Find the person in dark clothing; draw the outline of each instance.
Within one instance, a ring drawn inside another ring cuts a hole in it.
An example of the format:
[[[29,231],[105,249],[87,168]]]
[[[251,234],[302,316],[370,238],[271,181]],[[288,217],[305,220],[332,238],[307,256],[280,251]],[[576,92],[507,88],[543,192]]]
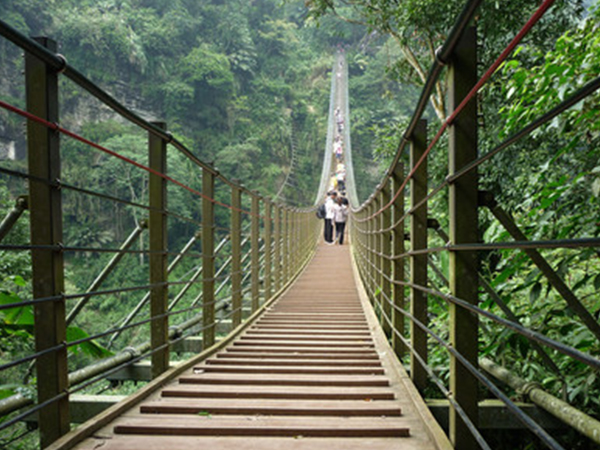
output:
[[[330,191],[327,199],[325,203],[326,214],[325,215],[324,234],[324,238],[325,242],[329,244],[333,244],[333,237],[334,215],[334,206],[336,202],[337,193],[334,191]]]

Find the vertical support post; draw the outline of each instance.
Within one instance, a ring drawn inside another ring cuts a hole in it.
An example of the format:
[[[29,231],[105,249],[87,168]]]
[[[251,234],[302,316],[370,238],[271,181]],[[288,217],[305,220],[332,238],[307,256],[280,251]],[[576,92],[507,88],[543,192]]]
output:
[[[373,235],[372,236],[371,260],[373,264],[373,274],[374,284],[373,289],[374,301],[376,305],[375,309],[380,322],[382,324],[382,300],[381,289],[382,285],[381,266],[381,259],[379,255],[381,251],[381,241],[380,237],[381,233],[380,226],[380,216],[378,215],[371,219]],[[379,210],[381,205],[380,199],[380,195],[376,194],[373,198],[372,203],[373,207],[372,214],[376,214]]]
[[[264,292],[265,301],[271,298],[272,294],[272,221],[272,212],[271,214],[272,205],[269,200],[265,200],[264,216],[265,256],[264,285]]]
[[[411,214],[410,240],[411,244],[411,251],[427,249],[427,205],[424,204]],[[427,158],[425,158],[410,180],[411,208],[427,196],[427,179],[428,175]],[[415,129],[410,146],[410,164],[413,169],[424,153],[427,146],[427,124],[426,120],[420,120]],[[410,271],[411,283],[422,286],[427,286],[427,254],[411,255],[410,262]],[[411,288],[411,314],[422,323],[427,324],[428,298],[427,294],[417,288]],[[427,333],[411,321],[410,330],[411,342],[416,353],[426,362],[428,361]],[[411,352],[411,377],[416,387],[422,392],[427,383],[427,373]]]
[[[260,199],[257,193],[252,193],[251,204],[251,312],[254,313],[259,307],[259,293],[260,251],[259,235],[260,219],[260,214],[259,207]]]
[[[273,217],[274,225],[274,274],[275,290],[278,291],[282,288],[282,278],[281,255],[281,209],[278,205],[274,205],[274,219]]]
[[[168,333],[169,319],[166,314],[168,310],[168,274],[167,270],[168,264],[167,248],[168,242],[166,209],[167,211],[167,185],[165,179],[155,174],[149,173],[149,244],[150,254],[149,258],[150,280],[151,285],[158,284],[150,290],[150,315],[152,319],[150,325],[152,349],[163,348],[152,353],[151,360],[151,368],[152,378],[156,378],[169,368],[169,338]],[[156,172],[167,174],[167,142],[161,138],[149,132],[149,167]],[[165,130],[167,125],[163,122],[155,122],[154,125]]]
[[[397,223],[404,214],[404,193],[402,192],[396,198],[393,204],[393,223],[396,224],[392,232],[393,246],[393,255],[396,257],[405,253],[405,222]],[[405,320],[403,314],[397,312],[396,308],[405,309],[405,301],[404,286],[396,284],[393,287],[393,302],[395,306],[393,313],[393,327],[400,335],[405,336]],[[399,163],[393,168],[392,179],[392,192],[395,196],[404,181],[404,165]],[[405,259],[393,259],[393,279],[397,281],[404,281],[405,277],[405,271],[404,269]],[[395,332],[392,339],[392,346],[398,358],[402,358],[406,351],[404,344]]]
[[[232,330],[241,325],[242,313],[242,280],[243,276],[242,271],[241,240],[241,224],[242,220],[241,213],[242,201],[241,203],[242,192],[241,188],[233,185],[231,193],[231,249],[232,261],[231,265],[232,301]]]
[[[202,238],[203,272],[203,348],[210,348],[215,342],[215,264],[214,241],[215,228],[214,211],[215,173],[207,169],[203,169],[202,192],[205,196],[202,200]]]
[[[383,303],[382,314],[383,317],[382,326],[384,332],[389,339],[392,335],[391,329],[392,325],[391,284],[388,278],[391,278],[391,231],[383,231],[391,227],[391,221],[392,205],[391,205],[380,214],[380,227],[382,231],[380,237],[381,259],[381,268],[382,272],[381,279],[381,298]],[[390,192],[391,184],[391,179],[382,187],[380,197],[381,207],[385,207],[391,200]]]
[[[372,251],[374,248],[373,242],[374,242],[374,219],[366,219],[366,234],[367,232],[366,239],[365,258],[367,279],[368,295],[375,310],[375,297],[374,299],[375,285],[374,270],[372,264],[373,260],[372,255]],[[370,217],[374,211],[373,202],[373,198],[371,197],[366,210],[366,217]]]
[[[473,243],[478,241],[478,173],[474,169],[451,184],[449,190],[449,228],[450,242],[454,244]],[[457,46],[452,59],[449,75],[449,107],[452,111],[460,104],[477,81],[477,60],[476,29],[470,28],[464,34]],[[449,173],[452,174],[477,158],[477,105],[475,96],[465,107],[449,128]],[[449,256],[450,270],[449,278],[451,294],[474,304],[478,303],[477,253],[473,251],[463,252],[451,252]],[[450,303],[450,344],[469,361],[477,367],[478,358],[478,316]],[[450,366],[450,389],[455,399],[463,408],[473,423],[477,425],[478,413],[478,380],[451,355]],[[455,448],[469,450],[478,448],[476,441],[454,409],[451,406],[449,422],[450,438]]]
[[[294,209],[292,214],[293,220],[293,231],[292,238],[293,258],[290,273],[294,275],[299,265],[300,239],[300,229],[301,231],[300,222],[300,214],[297,209]]]
[[[288,208],[284,207],[282,212],[283,218],[283,224],[282,228],[283,232],[283,246],[282,250],[283,264],[283,281],[285,285],[289,281],[290,257],[290,213]]]
[[[27,127],[28,161],[30,178],[29,187],[31,244],[35,246],[62,245],[62,207],[61,192],[56,185],[50,184],[60,180],[61,174],[59,133],[29,119]],[[27,111],[50,122],[59,122],[58,74],[44,63],[27,52],[25,66]],[[64,264],[62,252],[58,249],[33,249],[31,253],[33,277],[33,298],[55,297],[64,293]],[[34,306],[35,326],[35,351],[40,352],[62,344],[66,341],[65,298],[56,301],[39,303]],[[38,403],[42,403],[66,392],[68,385],[67,347],[63,346],[39,357],[36,362]],[[42,408],[39,413],[40,444],[43,449],[69,431],[69,411],[68,396],[64,396]],[[54,53],[57,49],[55,41],[43,37],[35,40]]]

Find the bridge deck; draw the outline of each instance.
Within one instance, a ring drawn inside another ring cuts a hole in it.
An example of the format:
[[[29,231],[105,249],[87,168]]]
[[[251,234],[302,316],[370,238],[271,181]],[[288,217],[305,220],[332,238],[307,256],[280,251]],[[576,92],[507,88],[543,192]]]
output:
[[[78,445],[78,450],[157,449],[181,450],[193,448],[238,449],[380,449],[406,449],[423,450],[449,447],[441,431],[417,396],[404,371],[395,361],[376,323],[370,306],[357,286],[347,246],[321,246],[301,277],[258,321],[227,347],[181,375]]]

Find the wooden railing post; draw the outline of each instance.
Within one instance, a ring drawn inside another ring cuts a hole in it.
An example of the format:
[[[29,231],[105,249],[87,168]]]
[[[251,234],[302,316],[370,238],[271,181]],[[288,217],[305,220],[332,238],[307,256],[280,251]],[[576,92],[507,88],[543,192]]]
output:
[[[202,236],[203,282],[203,348],[208,348],[215,343],[215,265],[214,242],[215,229],[214,210],[215,176],[215,172],[204,168],[202,178],[202,192],[205,197],[202,200]]]
[[[241,244],[242,240],[241,231],[242,215],[241,217],[242,200],[242,189],[233,185],[231,193],[231,255],[232,259],[231,266],[232,311],[232,330],[241,325],[242,315],[242,280],[243,276],[242,271],[242,253]]]
[[[30,119],[27,123],[27,134],[29,178],[29,194],[31,241],[32,246],[60,246],[63,240],[62,225],[62,201],[60,188],[53,184],[61,179],[60,145],[58,133]],[[40,352],[57,346],[61,347],[39,357],[36,362],[38,404],[65,394],[68,388],[67,348],[63,345],[66,339],[65,300],[60,300],[38,303],[34,305],[35,325],[35,351]],[[53,123],[59,123],[58,74],[43,62],[27,53],[25,60],[26,94],[27,112]],[[31,250],[33,298],[55,297],[64,293],[64,269],[63,254],[61,250],[35,249]],[[39,411],[40,447],[45,447],[69,431],[69,401],[66,395],[50,403]],[[55,41],[42,37],[35,40],[54,53],[57,48]]]
[[[475,243],[478,241],[478,176],[476,170],[472,170],[451,184],[449,190],[449,229],[451,244]],[[454,110],[463,100],[477,81],[477,55],[476,32],[474,28],[469,28],[465,33],[457,45],[451,64],[449,74],[449,111]],[[449,173],[452,174],[477,158],[477,104],[475,95],[449,127]],[[455,350],[461,354],[474,366],[478,366],[478,317],[460,306],[450,303],[450,341]],[[474,304],[478,303],[477,255],[475,251],[451,252],[449,281],[452,294]],[[450,357],[450,389],[456,401],[460,404],[474,424],[478,424],[478,381],[455,357]],[[455,410],[451,406],[449,419],[450,429],[450,438],[455,448],[469,450],[479,448],[475,440]]]
[[[274,277],[275,291],[279,291],[282,286],[282,276],[281,253],[281,209],[278,205],[274,205],[274,215],[273,219],[274,223],[274,266],[273,270],[274,272]]]
[[[257,193],[253,192],[251,199],[251,312],[253,313],[259,308],[260,280],[260,244],[259,240],[260,234],[260,198]]]
[[[150,323],[152,349],[160,349],[153,352],[151,358],[151,367],[152,378],[156,378],[169,368],[169,338],[168,334],[169,320],[167,313],[168,309],[168,274],[167,270],[168,264],[167,247],[168,243],[167,222],[167,185],[165,179],[150,172],[149,179],[149,244],[150,254],[149,258],[150,284],[155,285],[150,292],[150,315],[152,319]],[[149,132],[149,167],[156,172],[167,174],[167,141]],[[166,129],[166,124],[162,122],[154,122],[155,127]]]
[[[388,338],[392,335],[391,328],[392,324],[391,285],[389,278],[391,278],[391,232],[385,230],[391,227],[391,220],[392,206],[390,205],[381,213],[380,220],[380,227],[382,231],[380,235],[380,244],[381,252],[380,263],[382,272],[381,281],[381,297],[383,305],[382,312],[382,328]],[[391,184],[391,178],[382,187],[380,196],[381,208],[385,207],[391,200],[390,192]]]
[[[272,294],[272,221],[272,212],[271,214],[272,205],[271,201],[265,198],[264,211],[264,234],[265,254],[264,285],[264,293],[265,301],[271,298]]]
[[[393,206],[392,222],[396,224],[392,232],[393,256],[403,255],[405,251],[405,222],[397,223],[404,214],[404,192],[401,192],[394,201]],[[403,314],[396,310],[405,308],[405,303],[404,286],[395,283],[392,288],[393,303],[395,307],[392,314],[393,320],[393,327],[400,335],[405,336],[405,319]],[[391,196],[396,195],[404,180],[404,167],[402,163],[398,163],[394,168],[392,174],[392,185]],[[405,258],[400,259],[394,259],[392,263],[393,277],[394,281],[404,281],[405,277],[405,269],[404,271]],[[395,332],[392,338],[392,345],[396,354],[399,358],[403,357],[406,351],[405,345]]]
[[[427,205],[424,204],[411,214],[410,241],[412,251],[427,249]],[[425,158],[420,165],[410,180],[411,207],[423,200],[427,194],[427,179],[428,175],[427,158]],[[426,150],[427,144],[427,124],[425,120],[420,120],[415,128],[410,146],[410,165],[413,169]],[[427,286],[427,254],[411,255],[410,262],[411,283],[422,286]],[[427,294],[416,288],[411,288],[411,314],[422,323],[427,324],[428,298]],[[411,343],[416,353],[426,362],[428,361],[427,333],[411,321],[410,329]],[[427,384],[427,373],[411,352],[411,377],[416,387],[422,392]]]

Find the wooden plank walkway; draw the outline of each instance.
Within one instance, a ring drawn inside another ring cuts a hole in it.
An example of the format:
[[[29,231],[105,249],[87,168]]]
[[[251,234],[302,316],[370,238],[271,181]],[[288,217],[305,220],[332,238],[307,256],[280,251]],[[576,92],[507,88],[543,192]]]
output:
[[[404,371],[396,361],[375,321],[370,305],[356,284],[348,246],[328,246],[322,245],[305,271],[292,287],[238,338],[224,349],[189,370],[98,431],[75,447],[80,450],[103,449],[186,450],[191,448],[232,449],[397,449],[425,450],[451,448],[441,430],[418,397]]]

